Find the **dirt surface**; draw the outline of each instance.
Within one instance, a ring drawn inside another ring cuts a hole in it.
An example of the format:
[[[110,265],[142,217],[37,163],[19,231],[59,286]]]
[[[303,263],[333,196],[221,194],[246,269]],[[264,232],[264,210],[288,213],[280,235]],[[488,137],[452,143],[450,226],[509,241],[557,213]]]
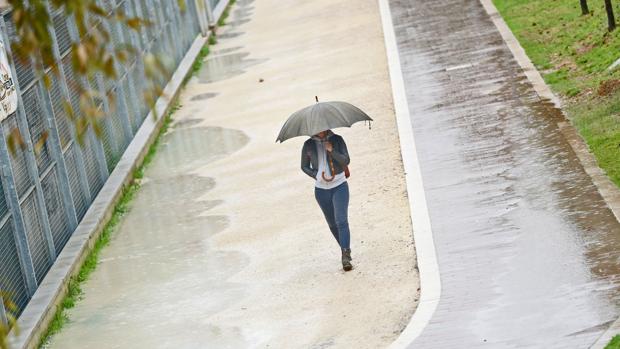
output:
[[[245,348],[381,348],[392,343],[407,324],[417,305],[418,283],[410,219],[378,6],[375,0],[346,0],[288,1],[238,1],[231,13],[231,23],[219,31],[219,43],[212,47],[203,70],[188,85],[181,97],[182,108],[175,114],[175,122],[151,168],[146,171],[144,185],[110,246],[101,253],[101,264],[84,287],[85,297],[71,312],[71,323],[50,343],[52,348]],[[345,274],[341,269],[339,248],[330,233],[313,195],[313,181],[298,168],[303,137],[280,144],[273,143],[287,115],[313,102],[316,94],[322,100],[343,100],[356,104],[375,119],[371,131],[361,123],[351,129],[337,130],[346,140],[352,160],[350,217],[354,270]]]
[[[601,82],[597,91],[598,95],[601,96],[608,96],[620,89],[620,80],[614,79],[610,79],[612,80],[608,80]]]

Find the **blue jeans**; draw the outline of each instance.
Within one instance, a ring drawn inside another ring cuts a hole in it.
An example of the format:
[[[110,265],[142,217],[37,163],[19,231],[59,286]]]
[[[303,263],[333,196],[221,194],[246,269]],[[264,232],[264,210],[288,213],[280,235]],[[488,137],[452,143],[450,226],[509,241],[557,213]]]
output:
[[[341,248],[350,248],[350,233],[348,221],[349,187],[347,182],[346,182],[332,189],[325,189],[315,188],[315,197],[324,215],[330,229],[334,237],[339,244]]]

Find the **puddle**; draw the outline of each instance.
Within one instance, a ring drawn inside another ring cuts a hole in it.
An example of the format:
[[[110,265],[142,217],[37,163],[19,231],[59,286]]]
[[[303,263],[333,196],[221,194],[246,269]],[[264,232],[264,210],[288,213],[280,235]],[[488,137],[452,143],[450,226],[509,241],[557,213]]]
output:
[[[175,121],[173,122],[172,127],[176,129],[181,128],[187,127],[191,127],[201,123],[204,120],[198,119],[182,119],[184,120]]]
[[[227,54],[232,53],[240,50],[244,48],[240,46],[236,46],[238,47],[232,47],[228,48],[218,49],[211,51],[210,54],[211,57],[214,56]]]
[[[241,19],[236,19],[232,21],[231,20],[230,24],[233,28],[236,27],[237,27],[250,22],[252,20],[248,19],[243,20]]]
[[[229,33],[217,34],[217,38],[220,39],[229,39],[241,36],[242,35],[246,33],[242,32],[231,32]]]
[[[204,93],[193,96],[189,99],[192,101],[200,101],[210,99],[215,97],[219,94],[215,93]]]
[[[188,173],[197,168],[210,163],[218,159],[229,155],[240,149],[248,143],[249,139],[243,132],[219,127],[195,127],[193,128],[183,128],[174,130],[163,138],[161,146],[156,156],[146,174],[146,178],[169,178]]]
[[[266,61],[266,59],[248,59],[249,53],[235,53],[231,54],[221,55],[211,57],[207,57],[202,69],[198,74],[198,78],[201,83],[209,83],[227,79],[243,74],[248,68]]]
[[[311,349],[326,349],[331,348],[335,346],[335,342],[334,338],[329,338],[331,339],[321,341],[320,343],[317,343],[311,346]]]
[[[87,342],[89,348],[153,348],[157,347],[198,348],[219,343],[223,346],[247,346],[238,328],[215,327],[209,324],[206,318],[234,305],[244,294],[244,285],[227,281],[249,263],[249,258],[240,252],[212,250],[209,242],[212,237],[223,232],[230,224],[228,216],[208,214],[210,210],[223,202],[218,198],[209,198],[208,193],[217,185],[215,179],[195,174],[197,169],[230,155],[247,145],[250,139],[241,131],[215,127],[201,127],[187,128],[194,120],[188,119],[181,129],[178,124],[163,136],[161,146],[153,161],[146,171],[142,186],[131,204],[131,209],[122,219],[110,245],[102,252],[98,268],[83,287],[86,296],[70,312],[71,322],[51,341],[50,348],[84,348]]]

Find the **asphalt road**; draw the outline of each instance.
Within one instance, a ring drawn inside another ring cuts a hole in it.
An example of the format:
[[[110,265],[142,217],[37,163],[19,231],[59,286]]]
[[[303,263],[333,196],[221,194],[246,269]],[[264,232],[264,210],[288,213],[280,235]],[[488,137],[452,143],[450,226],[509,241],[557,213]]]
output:
[[[538,97],[480,3],[466,0],[395,0],[390,3],[411,117],[434,237],[442,285],[440,302],[429,324],[411,347],[424,348],[588,348],[620,314],[620,271],[617,252],[620,248],[620,226],[556,125],[563,117],[558,110]]]

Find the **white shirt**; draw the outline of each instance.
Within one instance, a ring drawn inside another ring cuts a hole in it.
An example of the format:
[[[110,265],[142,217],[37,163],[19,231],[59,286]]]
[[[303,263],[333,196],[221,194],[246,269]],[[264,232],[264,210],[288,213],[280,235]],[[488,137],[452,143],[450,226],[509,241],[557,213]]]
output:
[[[316,178],[315,187],[322,189],[331,189],[336,187],[345,182],[346,182],[346,179],[344,171],[338,174],[334,177],[332,181],[325,181],[322,175],[325,171],[325,177],[330,179],[331,175],[331,168],[330,170],[327,154],[323,142],[316,140],[315,139],[315,143],[317,147],[318,161],[318,170]]]

